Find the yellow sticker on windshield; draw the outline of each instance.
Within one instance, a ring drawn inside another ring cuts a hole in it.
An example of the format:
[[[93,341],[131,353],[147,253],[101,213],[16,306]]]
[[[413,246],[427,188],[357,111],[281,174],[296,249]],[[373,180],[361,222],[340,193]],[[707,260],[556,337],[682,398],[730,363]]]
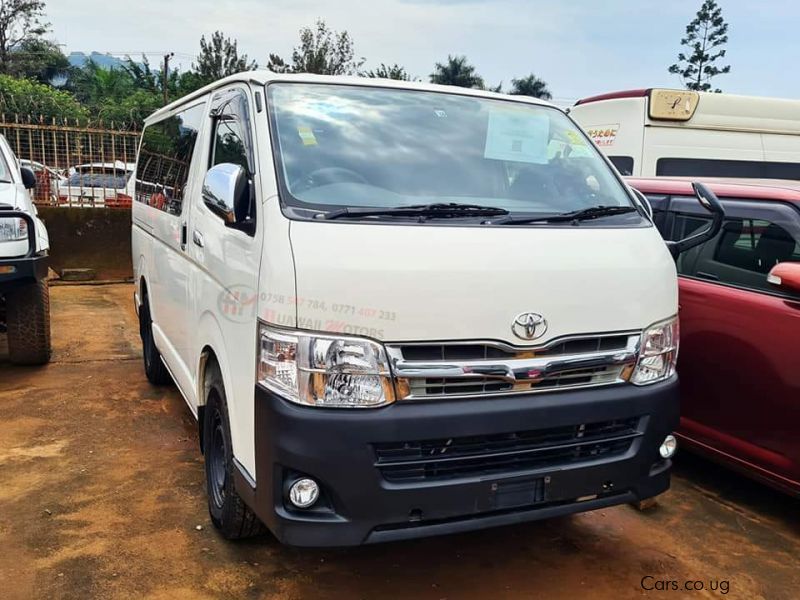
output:
[[[298,134],[302,141],[304,146],[310,146],[317,145],[317,141],[311,128],[306,126],[298,126]]]
[[[581,135],[577,132],[572,130],[567,130],[565,133],[571,145],[583,145],[585,144],[584,140]]]

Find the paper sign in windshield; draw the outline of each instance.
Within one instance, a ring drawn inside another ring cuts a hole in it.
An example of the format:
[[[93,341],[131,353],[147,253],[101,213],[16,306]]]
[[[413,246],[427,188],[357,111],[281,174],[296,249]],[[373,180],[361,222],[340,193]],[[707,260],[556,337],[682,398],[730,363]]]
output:
[[[489,117],[484,157],[490,159],[529,163],[544,164],[548,162],[549,120],[546,115],[532,115],[531,111],[501,110],[490,111]]]

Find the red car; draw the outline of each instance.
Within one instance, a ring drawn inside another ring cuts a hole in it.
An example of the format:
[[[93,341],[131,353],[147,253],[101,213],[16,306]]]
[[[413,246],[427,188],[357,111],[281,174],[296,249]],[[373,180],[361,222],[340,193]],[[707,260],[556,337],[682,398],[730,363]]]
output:
[[[680,255],[677,264],[680,280],[680,313],[681,343],[678,371],[681,381],[681,422],[678,434],[685,446],[779,489],[800,496],[800,181],[701,179],[721,200],[726,215],[722,230],[713,239]],[[699,206],[689,181],[661,178],[631,179],[627,181],[647,197],[654,210],[654,219],[665,239],[675,240],[703,230],[712,218]]]

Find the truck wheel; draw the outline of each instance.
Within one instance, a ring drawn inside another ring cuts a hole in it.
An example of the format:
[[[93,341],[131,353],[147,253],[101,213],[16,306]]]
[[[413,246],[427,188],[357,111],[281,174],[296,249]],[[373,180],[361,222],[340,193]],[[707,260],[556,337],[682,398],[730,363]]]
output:
[[[12,363],[20,365],[40,365],[49,362],[51,355],[50,319],[49,302],[49,288],[46,280],[38,280],[14,288],[6,293],[6,312],[9,356]]]
[[[259,519],[240,497],[235,489],[233,457],[226,397],[220,372],[216,365],[209,365],[206,386],[206,406],[204,412],[203,443],[209,512],[212,522],[226,539],[238,539],[255,536],[264,533],[266,529]]]
[[[148,380],[155,385],[164,385],[172,382],[171,377],[161,358],[161,356],[155,344],[152,329],[152,320],[150,315],[148,299],[145,297],[139,311],[140,334],[142,341],[144,365],[145,373]]]

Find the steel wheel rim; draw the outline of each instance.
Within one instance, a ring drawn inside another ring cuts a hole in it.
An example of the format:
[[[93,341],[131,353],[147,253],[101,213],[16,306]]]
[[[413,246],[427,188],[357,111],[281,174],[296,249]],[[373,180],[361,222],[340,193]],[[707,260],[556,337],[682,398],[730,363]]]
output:
[[[208,456],[209,466],[209,486],[214,504],[220,509],[224,503],[225,497],[225,485],[227,477],[227,472],[225,464],[226,448],[226,442],[220,414],[216,410],[215,412],[211,436],[211,445]]]

